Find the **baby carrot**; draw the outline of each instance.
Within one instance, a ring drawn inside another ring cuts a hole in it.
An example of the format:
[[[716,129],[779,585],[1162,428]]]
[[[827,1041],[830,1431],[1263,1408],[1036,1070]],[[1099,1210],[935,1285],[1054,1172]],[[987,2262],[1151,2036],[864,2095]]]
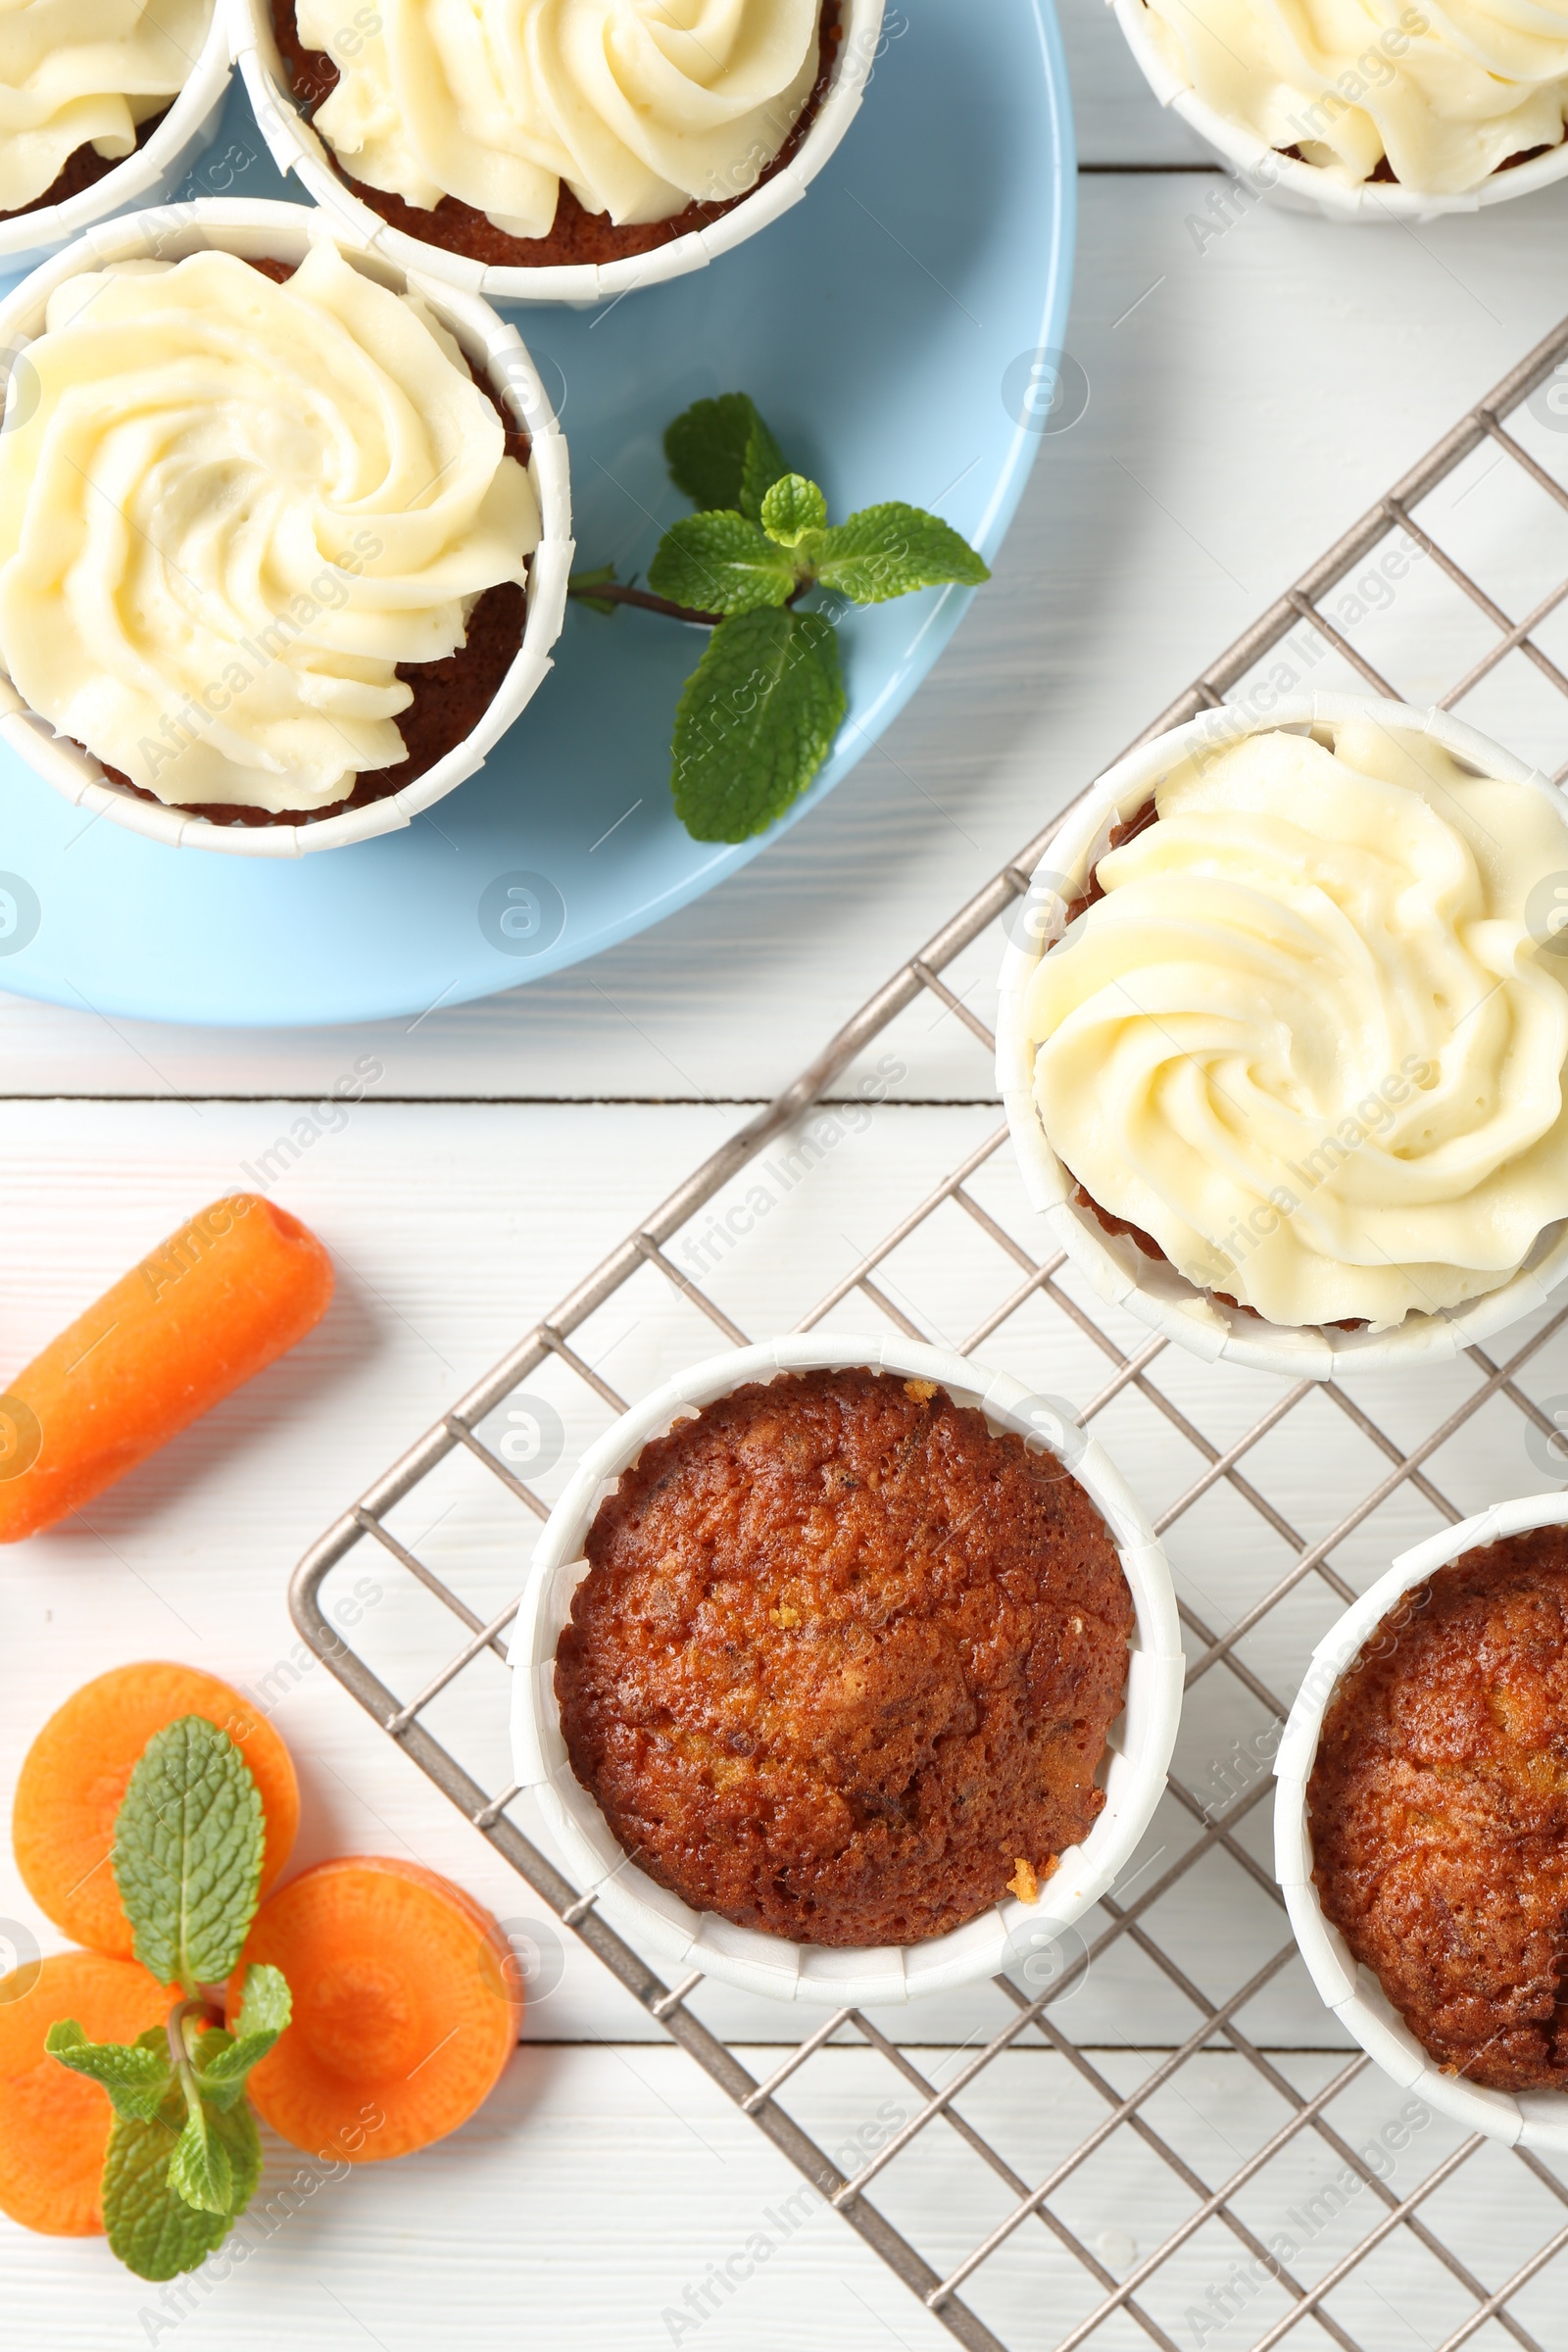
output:
[[[68,2070],[44,2050],[50,2026],[73,2018],[92,2041],[128,2042],[164,2020],[179,1991],[162,1986],[137,1963],[90,1952],[70,1952],[20,1967],[0,1980],[0,2211],[36,2232],[83,2236],[103,2231],[100,2187],[112,2116],[109,2097],[100,2084]]]
[[[212,1202],[103,1296],[14,1379],[0,1401],[0,1543],[19,1541],[80,1507],[299,1341],[320,1318],[332,1297],[333,1273],[327,1251],[297,1219],[257,1195],[240,1194]]]
[[[71,1695],[40,1730],[23,1763],[14,1797],[13,1842],[18,1868],[30,1894],[50,1919],[74,1939],[104,1953],[130,1958],[134,1944],[111,1863],[116,1821],[132,1770],[153,1735],[184,1715],[200,1715],[229,1734],[249,1766],[262,1799],[266,1826],[261,1888],[264,1894],[279,1875],[294,1842],[301,1811],[298,1787],[289,1751],[265,1716],[230,1686],[199,1669],[154,1660],[129,1664],[100,1675]]]
[[[512,1949],[494,1919],[465,1891],[425,1868],[392,1858],[345,1857],[318,1864],[272,1894],[259,1912],[229,1988],[230,2026],[237,2012],[246,1965],[259,1960],[280,1968],[290,1986],[293,2020],[249,2079],[252,2103],[270,2128],[298,2147],[363,2164],[407,2154],[454,2132],[473,2114],[494,2087],[515,2045],[523,1999]]]

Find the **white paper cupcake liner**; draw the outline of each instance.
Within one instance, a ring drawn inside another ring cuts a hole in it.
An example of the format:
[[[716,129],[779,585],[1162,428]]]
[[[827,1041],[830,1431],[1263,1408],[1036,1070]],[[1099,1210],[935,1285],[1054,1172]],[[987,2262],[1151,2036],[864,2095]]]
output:
[[[782,2000],[889,2006],[950,1989],[1022,1964],[1037,1937],[1052,1938],[1090,1909],[1110,1886],[1140,1841],[1163,1791],[1181,1706],[1184,1665],[1170,1568],[1146,1515],[1098,1443],[1050,1410],[1021,1382],[934,1348],[816,1332],[778,1340],[709,1360],[662,1388],[622,1417],[587,1454],[550,1517],[533,1559],[512,1642],[514,1772],[519,1786],[533,1790],[568,1870],[612,1925],[646,1954]],[[598,1506],[650,1441],[740,1386],[788,1371],[863,1366],[938,1383],[959,1403],[979,1407],[998,1430],[1012,1430],[1045,1443],[1090,1494],[1110,1532],[1136,1604],[1125,1707],[1112,1728],[1100,1780],[1107,1801],[1085,1841],[1065,1853],[1033,1906],[1009,1900],[952,1933],[910,1946],[844,1949],[798,1944],[696,1911],[630,1863],[596,1803],[570,1770],[553,1684],[557,1642],[587,1566],[583,1548]]]
[[[231,35],[227,0],[218,0],[212,24],[189,76],[161,122],[141,146],[92,185],[65,201],[0,222],[0,277],[30,270],[96,224],[130,208],[160,203],[172,194],[216,135],[232,74]]]
[[[1356,1962],[1337,1929],[1325,1918],[1313,1881],[1306,1793],[1327,1707],[1344,1673],[1402,1594],[1469,1551],[1539,1527],[1568,1523],[1568,1494],[1559,1493],[1505,1502],[1444,1531],[1400,1556],[1364,1596],[1340,1618],[1316,1647],[1286,1726],[1275,1762],[1275,1870],[1304,1962],[1325,2003],[1355,2040],[1399,2086],[1414,2089],[1429,2105],[1473,2132],[1548,2154],[1568,2156],[1568,2094],[1552,2091],[1510,2094],[1475,2085],[1440,2069],[1396,2011],[1372,1972]]]
[[[112,263],[147,256],[173,262],[206,248],[296,263],[321,238],[335,242],[349,261],[382,285],[418,291],[530,439],[529,470],[543,519],[541,542],[529,562],[523,640],[493,701],[471,733],[407,788],[381,801],[303,825],[221,824],[136,796],[106,777],[99,762],[30,710],[0,671],[0,738],[51,787],[81,808],[166,845],[255,858],[287,858],[345,846],[402,828],[479,769],[552,668],[551,650],[562,629],[572,552],[567,450],[541,380],[514,327],[503,321],[481,298],[429,281],[341,236],[324,217],[294,202],[209,199],[137,213],[103,223],[38,269],[0,305],[0,349],[15,358],[42,329],[49,295],[65,278]]]
[[[1568,175],[1568,140],[1529,163],[1494,172],[1474,190],[1451,193],[1423,192],[1397,182],[1343,183],[1319,167],[1285,156],[1239,123],[1208,107],[1184,76],[1175,73],[1152,33],[1145,0],[1108,0],[1135,59],[1160,104],[1176,114],[1258,194],[1288,210],[1310,213],[1341,222],[1413,222],[1479,209],[1532,193]]]
[[[1192,752],[1255,734],[1363,717],[1428,737],[1480,772],[1536,788],[1562,811],[1562,796],[1544,775],[1445,711],[1341,695],[1281,698],[1267,717],[1226,705],[1141,746],[1100,779],[1063,824],[1037,871],[1013,929],[1041,934],[1006,950],[1002,969],[997,1036],[998,1078],[1026,1193],[1059,1246],[1102,1298],[1201,1357],[1299,1378],[1335,1379],[1375,1369],[1446,1359],[1540,1308],[1568,1272],[1568,1220],[1546,1228],[1522,1268],[1506,1284],[1450,1311],[1409,1314],[1398,1326],[1379,1331],[1282,1327],[1222,1304],[1188,1282],[1172,1264],[1149,1258],[1128,1236],[1113,1236],[1072,1199],[1076,1184],[1048,1143],[1036,1104],[1023,1000],[1040,956],[1062,934],[1066,907],[1107,847],[1111,825],[1141,809],[1163,777]]]
[[[267,0],[231,0],[236,9],[236,57],[259,126],[280,172],[293,174],[344,234],[382,253],[401,267],[510,303],[550,303],[588,308],[699,270],[771,223],[798,203],[842,140],[858,109],[878,53],[885,0],[843,0],[843,36],[832,80],[798,151],[781,170],[714,222],[644,254],[605,263],[527,268],[481,263],[393,228],[339,176],[325,143],[299,112],[289,92]]]

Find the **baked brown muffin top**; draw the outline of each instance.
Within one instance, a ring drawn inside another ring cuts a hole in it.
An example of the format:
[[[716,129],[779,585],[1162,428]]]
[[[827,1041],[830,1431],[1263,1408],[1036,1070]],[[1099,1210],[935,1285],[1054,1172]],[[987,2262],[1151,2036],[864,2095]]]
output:
[[[622,1845],[651,1877],[700,1910],[803,1943],[855,1947],[912,1942],[951,1931],[1049,1873],[1062,1851],[1084,1838],[1105,1801],[1094,1779],[1124,1693],[1134,1603],[1114,1547],[1094,1503],[1054,1457],[1035,1453],[932,1384],[855,1370],[809,1372],[744,1387],[647,1446],[596,1516],[586,1546],[590,1566],[557,1648],[556,1687],[570,1763]]]
[[[1502,2091],[1568,2087],[1568,2004],[1562,1980],[1568,1955],[1568,1530],[1549,1526],[1470,1552],[1400,1600],[1343,1681],[1327,1713],[1307,1795],[1316,1884],[1324,1912],[1444,2071]]]

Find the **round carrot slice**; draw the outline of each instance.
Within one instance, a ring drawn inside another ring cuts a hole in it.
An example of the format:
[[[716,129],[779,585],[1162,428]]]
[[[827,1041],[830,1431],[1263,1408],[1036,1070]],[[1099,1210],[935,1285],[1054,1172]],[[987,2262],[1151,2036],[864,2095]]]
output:
[[[74,2018],[92,2041],[129,2042],[164,2020],[177,1995],[135,1963],[91,1952],[73,1952],[20,1967],[0,1980],[0,2210],[31,2230],[63,2236],[101,2233],[100,2185],[112,2115],[109,2097],[99,2084],[70,2071],[44,2050],[45,2037],[52,2024]]]
[[[299,1791],[289,1752],[265,1717],[232,1687],[197,1669],[163,1661],[115,1668],[77,1690],[44,1725],[24,1762],[13,1806],[13,1840],[18,1867],[28,1891],[50,1919],[76,1942],[128,1960],[134,1948],[111,1864],[116,1819],[132,1770],[153,1734],[185,1715],[199,1715],[225,1730],[244,1755],[258,1786],[267,1824],[261,1890],[275,1882],[293,1845],[299,1819]]]
[[[327,2161],[375,2162],[409,2153],[453,2132],[476,2111],[501,2076],[516,2039],[523,2005],[512,1950],[492,1917],[459,1887],[417,1865],[387,1858],[346,1857],[317,1865],[270,1897],[257,1916],[229,1991],[230,2021],[238,2010],[245,1966],[254,1960],[280,1968],[291,1988],[294,2021],[248,2080],[254,2106],[280,2136]]]

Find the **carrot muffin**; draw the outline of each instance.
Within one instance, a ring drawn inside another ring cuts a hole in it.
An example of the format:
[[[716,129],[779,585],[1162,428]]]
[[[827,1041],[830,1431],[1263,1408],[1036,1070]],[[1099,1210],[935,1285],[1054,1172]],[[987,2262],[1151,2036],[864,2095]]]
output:
[[[556,1687],[569,1761],[624,1848],[652,1878],[697,1909],[804,1944],[854,1947],[910,1943],[954,1930],[1014,1892],[1031,1901],[1064,1850],[1083,1840],[1104,1804],[1095,1779],[1124,1695],[1134,1606],[1115,1549],[1094,1503],[1054,1457],[1036,1453],[929,1383],[853,1370],[791,1375],[740,1389],[647,1446],[597,1514],[585,1547],[590,1565],[558,1646]]]
[[[1316,726],[1309,734],[1267,730],[1180,761],[1099,865],[1066,932],[1035,967],[1023,1002],[1036,1111],[1048,1143],[1101,1221],[1168,1259],[1189,1283],[1280,1326],[1396,1325],[1412,1312],[1451,1310],[1507,1283],[1568,1210],[1568,1126],[1561,1082],[1568,1046],[1568,965],[1533,915],[1543,880],[1568,873],[1568,823],[1544,790],[1475,774],[1429,739],[1364,717]]]
[[[1381,179],[1436,195],[1473,190],[1494,173],[1561,144],[1568,106],[1568,13],[1558,0],[1520,9],[1506,0],[1449,0],[1442,11],[1411,5],[1398,12],[1360,0],[1298,0],[1288,9],[1268,0],[1214,0],[1200,14],[1180,0],[1146,0],[1149,30],[1167,66],[1218,114],[1285,155],[1314,166],[1345,187]]]
[[[131,155],[184,85],[208,36],[214,0],[163,0],[155,11],[138,0],[70,0],[70,5],[12,6],[0,13],[0,218],[9,218],[76,195]]]
[[[1470,1552],[1401,1599],[1341,1684],[1326,1716],[1307,1794],[1314,1881],[1324,1912],[1440,2067],[1483,2086],[1508,2091],[1568,2088],[1568,1529],[1547,1526]]]
[[[143,259],[67,277],[49,297],[45,329],[14,368],[9,427],[0,440],[0,664],[30,709],[93,753],[111,775],[167,804],[223,818],[337,811],[370,776],[398,790],[424,736],[400,724],[416,703],[410,668],[442,674],[443,726],[466,706],[450,665],[493,630],[481,607],[500,596],[505,628],[520,633],[522,588],[542,525],[529,477],[456,342],[421,299],[379,286],[323,240],[292,271],[209,249],[173,265]]]
[[[273,27],[293,94],[350,187],[395,228],[490,266],[532,267],[600,263],[646,252],[714,221],[783,166],[798,148],[829,86],[841,39],[839,0],[483,0],[461,12],[424,0],[394,10],[346,8],[340,0],[271,0]]]

